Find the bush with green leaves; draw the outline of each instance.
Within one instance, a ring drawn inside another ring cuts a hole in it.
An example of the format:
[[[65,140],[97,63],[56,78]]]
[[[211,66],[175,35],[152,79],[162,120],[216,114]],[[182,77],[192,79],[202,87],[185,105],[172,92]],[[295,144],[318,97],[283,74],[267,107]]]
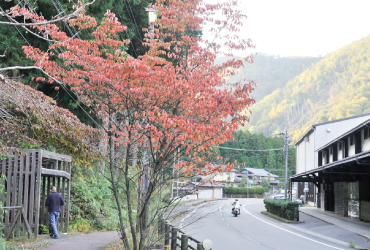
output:
[[[74,178],[71,184],[70,224],[70,231],[81,231],[85,232],[93,230],[116,230],[118,223],[118,219],[117,210],[115,204],[116,204],[112,199],[112,195],[109,182],[93,168],[88,169],[75,165],[73,168],[74,173],[71,174]]]
[[[265,207],[267,211],[278,216],[289,220],[298,221],[299,219],[299,203],[286,199],[267,199],[269,198],[265,199],[264,200]]]
[[[257,186],[255,187],[248,188],[246,187],[227,187],[223,188],[223,193],[228,194],[263,194],[264,192],[264,188],[261,186]]]

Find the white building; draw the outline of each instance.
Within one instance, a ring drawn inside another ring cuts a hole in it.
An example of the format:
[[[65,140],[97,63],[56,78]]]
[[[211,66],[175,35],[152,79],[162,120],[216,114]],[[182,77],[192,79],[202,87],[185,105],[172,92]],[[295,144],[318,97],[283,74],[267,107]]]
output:
[[[297,153],[296,169],[297,173],[290,178],[291,182],[298,183],[298,196],[305,194],[307,201],[323,209],[341,214],[345,216],[360,217],[360,210],[364,216],[368,205],[370,210],[370,195],[367,194],[370,187],[370,133],[369,129],[370,125],[370,114],[366,114],[313,125],[306,133],[304,133],[296,143]]]

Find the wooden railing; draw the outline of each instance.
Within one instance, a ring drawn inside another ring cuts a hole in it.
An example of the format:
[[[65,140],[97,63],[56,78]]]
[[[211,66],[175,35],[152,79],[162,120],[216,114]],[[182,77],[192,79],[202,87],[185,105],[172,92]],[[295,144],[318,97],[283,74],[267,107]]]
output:
[[[17,222],[19,225],[21,222],[21,216],[22,216],[28,233],[28,237],[31,238],[32,234],[31,228],[29,224],[24,211],[23,206],[12,206],[8,207],[0,207],[0,209],[15,209],[16,211],[15,217],[11,224],[9,229],[5,231],[6,233],[5,238],[10,238],[11,235]]]
[[[167,250],[177,250],[179,246],[180,250],[186,250],[190,249],[195,250],[204,250],[202,242],[186,234],[186,233],[179,229],[165,222],[162,222],[162,223],[159,230],[161,234],[164,234],[164,249]],[[188,244],[192,242],[196,243],[196,248],[194,247],[190,244]]]

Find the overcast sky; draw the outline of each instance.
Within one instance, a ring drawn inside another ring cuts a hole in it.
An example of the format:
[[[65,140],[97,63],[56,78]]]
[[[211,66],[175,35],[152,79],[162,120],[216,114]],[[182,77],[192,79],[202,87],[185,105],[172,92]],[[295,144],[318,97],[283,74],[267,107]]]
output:
[[[248,17],[242,29],[241,35],[251,39],[257,48],[251,52],[260,52],[272,55],[278,55],[282,57],[289,56],[323,56],[355,41],[370,35],[370,0],[312,0],[308,1],[298,0],[239,0],[239,4],[244,13]]]

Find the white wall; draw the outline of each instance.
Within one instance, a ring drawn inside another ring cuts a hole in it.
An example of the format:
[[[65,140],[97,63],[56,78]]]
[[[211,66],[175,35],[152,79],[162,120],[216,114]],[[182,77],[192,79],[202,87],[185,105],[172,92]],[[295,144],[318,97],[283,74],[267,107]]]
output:
[[[310,170],[314,168],[315,152],[315,139],[314,132],[308,135],[308,142],[304,139],[297,145],[296,150],[296,169],[297,173],[301,173]]]
[[[339,145],[340,143],[337,143],[337,149],[338,155],[337,153],[338,159],[339,160],[343,159],[343,143],[342,144],[341,142],[342,148],[340,151],[339,149]]]
[[[348,156],[352,156],[355,155],[355,143],[352,145],[350,145],[350,138],[347,138],[347,143],[346,141],[348,148]]]
[[[204,190],[199,190],[198,199],[207,198],[213,198],[213,189],[202,189]]]
[[[370,149],[370,138],[366,139],[364,139],[364,132],[362,129],[361,136],[361,140],[362,152],[365,151],[369,151]]]
[[[185,201],[194,200],[198,199],[198,195],[187,195],[183,197],[179,200],[181,201]]]

